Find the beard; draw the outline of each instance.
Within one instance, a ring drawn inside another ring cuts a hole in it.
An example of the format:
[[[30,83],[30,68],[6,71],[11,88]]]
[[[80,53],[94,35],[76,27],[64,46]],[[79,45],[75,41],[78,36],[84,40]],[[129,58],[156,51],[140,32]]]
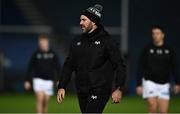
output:
[[[84,33],[88,33],[92,30],[93,26],[90,22],[87,26],[83,25],[81,25],[82,32]]]

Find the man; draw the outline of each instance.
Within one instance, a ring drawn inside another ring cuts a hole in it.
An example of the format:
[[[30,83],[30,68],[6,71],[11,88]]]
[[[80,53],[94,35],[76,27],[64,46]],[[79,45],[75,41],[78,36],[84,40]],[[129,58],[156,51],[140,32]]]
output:
[[[100,23],[102,7],[101,5],[96,5],[94,6],[82,11],[80,18],[80,24],[83,34],[72,41],[69,54],[65,61],[62,72],[62,74],[58,88],[57,100],[60,104],[64,98],[67,85],[71,77],[72,72],[75,71],[76,76],[75,81],[76,79],[76,84],[77,92],[80,108],[82,113],[102,113],[111,93],[112,83],[114,78],[114,74],[116,74],[115,80],[116,78],[115,89],[113,90],[112,97],[113,101],[116,103],[120,102],[122,94],[122,90],[124,86],[126,72],[125,71],[125,66],[121,57],[121,54],[117,46],[114,41],[110,38],[109,34],[105,31],[103,27]]]
[[[157,26],[152,28],[152,34],[153,42],[148,45],[143,49],[140,57],[139,68],[137,79],[137,86],[136,90],[138,95],[139,95],[143,94],[143,98],[147,100],[149,112],[152,113],[157,113],[159,108],[160,113],[166,113],[168,112],[168,108],[170,95],[170,75],[172,74],[174,77],[175,81],[174,92],[177,94],[180,90],[180,81],[177,73],[178,71],[176,57],[175,51],[170,47],[164,43],[164,39],[165,35],[164,31],[161,27]]]
[[[37,113],[47,113],[48,109],[48,103],[51,95],[52,97],[53,93],[53,82],[55,78],[56,75],[59,75],[60,70],[60,66],[58,58],[56,54],[50,48],[49,43],[49,39],[44,35],[40,35],[39,38],[39,49],[33,54],[29,64],[28,73],[28,75],[24,84],[26,90],[29,90],[31,87],[31,81],[32,79],[33,89],[35,93],[37,102],[36,103],[36,107]]]

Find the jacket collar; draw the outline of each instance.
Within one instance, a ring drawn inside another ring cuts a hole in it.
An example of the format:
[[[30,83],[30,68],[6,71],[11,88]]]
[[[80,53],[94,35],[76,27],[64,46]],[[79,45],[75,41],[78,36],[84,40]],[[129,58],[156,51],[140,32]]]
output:
[[[98,28],[94,30],[94,31],[90,33],[86,33],[82,34],[82,38],[85,38],[89,40],[89,41],[93,41],[98,39],[100,35],[101,36],[107,34],[107,32],[105,31],[103,26],[101,25],[99,26],[98,27]]]
[[[52,51],[51,47],[48,51],[43,51],[40,49],[38,49],[38,52],[43,53],[48,53],[52,52]]]

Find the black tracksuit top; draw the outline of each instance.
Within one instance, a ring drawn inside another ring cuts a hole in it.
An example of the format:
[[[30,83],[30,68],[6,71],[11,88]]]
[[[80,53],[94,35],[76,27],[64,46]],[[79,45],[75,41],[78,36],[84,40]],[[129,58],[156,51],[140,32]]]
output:
[[[120,87],[121,89],[125,86],[124,85],[126,74],[126,70],[125,66],[121,57],[121,54],[118,47],[108,34],[103,28],[104,27],[99,27],[91,33],[89,34],[83,34],[80,36],[74,39],[71,44],[69,54],[65,61],[62,71],[62,74],[59,82],[58,88],[62,88],[66,89],[68,83],[71,77],[73,71],[75,71],[75,76],[77,91],[83,91],[83,89],[103,87],[107,87],[111,89],[114,76],[115,74],[115,83],[116,87]]]
[[[29,64],[28,69],[28,73],[26,79],[26,80],[31,81],[31,79],[37,77],[35,78],[39,78],[47,80],[56,80],[54,79],[58,76],[56,75],[60,75],[60,65],[59,60],[55,52],[51,50],[47,51],[49,52],[44,52],[40,50],[37,50],[32,56],[30,61]]]
[[[150,80],[160,84],[170,83],[171,75],[175,76],[174,77],[174,79],[176,84],[180,84],[180,79],[179,81],[178,73],[177,60],[175,52],[173,48],[165,44],[163,45],[158,47],[156,46],[152,43],[151,43],[144,47],[144,48],[141,53],[141,56],[140,56],[137,79],[137,86],[141,85],[142,83],[142,78],[147,79],[145,80]]]

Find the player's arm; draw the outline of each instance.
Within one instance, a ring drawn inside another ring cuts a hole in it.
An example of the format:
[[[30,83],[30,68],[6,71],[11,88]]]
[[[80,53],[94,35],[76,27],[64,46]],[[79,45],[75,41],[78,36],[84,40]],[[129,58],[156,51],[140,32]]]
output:
[[[68,57],[66,59],[63,66],[62,71],[59,82],[58,87],[57,99],[58,103],[61,103],[65,96],[65,92],[67,85],[71,78],[72,74],[72,73],[74,70],[74,62],[72,54],[72,48],[73,46],[71,45]]]
[[[24,87],[26,90],[30,90],[31,88],[31,84],[34,71],[34,68],[36,59],[35,54],[33,54],[29,62],[27,73],[27,75],[24,83]]]
[[[174,77],[175,85],[173,89],[174,89],[174,93],[176,94],[180,92],[180,77],[177,76],[179,76],[178,67],[177,56],[174,50],[172,48],[172,50],[171,53],[172,51],[171,56],[171,60],[172,62],[171,63],[172,73]]]
[[[147,47],[143,48],[139,58],[137,70],[136,83],[136,92],[138,95],[142,95],[142,79],[146,68],[146,64],[147,60],[145,59],[147,59],[146,48]]]
[[[112,94],[112,96],[113,102],[117,103],[120,102],[122,95],[122,91],[124,88],[126,76],[126,66],[122,58],[121,53],[116,43],[110,38],[109,39],[106,45],[108,54],[108,56],[113,66],[113,68],[116,72],[115,75],[116,73],[115,80],[115,87],[116,87]]]
[[[61,69],[61,65],[58,57],[56,53],[54,51],[54,56],[53,60],[54,64],[55,76],[55,80],[57,87],[59,83],[58,76],[60,76]]]

